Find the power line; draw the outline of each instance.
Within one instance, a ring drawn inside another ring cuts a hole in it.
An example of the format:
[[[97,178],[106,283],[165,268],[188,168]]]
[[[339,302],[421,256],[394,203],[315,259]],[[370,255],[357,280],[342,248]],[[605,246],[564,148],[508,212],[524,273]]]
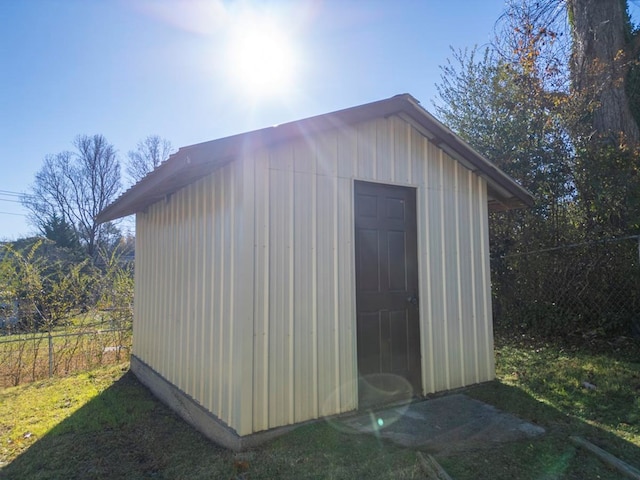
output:
[[[33,195],[7,190],[0,189],[0,195],[10,196],[21,197],[29,197],[33,196]]]
[[[13,191],[0,189],[0,194],[4,194],[14,196],[20,196],[24,195],[22,193]]]
[[[22,204],[22,201],[10,199],[0,198],[0,201],[9,202],[15,203]]]
[[[27,215],[23,214],[14,213],[8,212],[0,211],[0,214],[12,215],[17,216],[27,217]]]

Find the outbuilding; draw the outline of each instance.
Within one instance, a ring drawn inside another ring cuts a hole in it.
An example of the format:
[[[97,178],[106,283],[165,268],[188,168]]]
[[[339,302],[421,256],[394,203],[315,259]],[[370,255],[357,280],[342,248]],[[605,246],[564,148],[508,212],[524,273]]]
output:
[[[212,439],[235,450],[251,446],[297,423],[494,379],[494,367],[488,236],[488,212],[532,205],[530,194],[431,115],[412,96],[405,94],[360,106],[182,148],[98,215],[103,222],[136,213],[135,308],[131,370],[160,398]]]

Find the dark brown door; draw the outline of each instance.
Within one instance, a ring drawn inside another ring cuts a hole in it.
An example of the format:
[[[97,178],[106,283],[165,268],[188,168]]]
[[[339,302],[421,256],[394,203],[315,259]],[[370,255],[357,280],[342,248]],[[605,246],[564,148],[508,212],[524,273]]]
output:
[[[414,188],[387,185],[355,181],[355,225],[357,340],[360,400],[361,407],[395,400],[421,393],[421,383],[417,251],[416,192]]]

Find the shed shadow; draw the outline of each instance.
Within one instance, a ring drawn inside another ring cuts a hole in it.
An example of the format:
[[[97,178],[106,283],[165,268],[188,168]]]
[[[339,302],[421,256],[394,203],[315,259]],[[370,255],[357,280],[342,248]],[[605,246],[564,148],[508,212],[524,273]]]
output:
[[[129,371],[110,387],[51,430],[0,472],[0,479],[47,479],[70,478],[78,479],[208,478],[235,478],[238,455],[212,443],[154,398]],[[453,478],[499,479],[530,478],[605,478],[616,478],[616,473],[609,471],[594,458],[570,445],[567,439],[569,435],[582,435],[638,469],[640,447],[606,431],[564,414],[553,407],[539,402],[520,389],[495,382],[467,389],[465,394],[545,428],[546,433],[535,438],[484,445],[466,445],[463,451],[452,449],[437,455]],[[310,470],[320,475],[332,461],[336,470],[330,472],[337,478],[349,478],[346,474],[373,464],[376,471],[384,471],[375,459],[392,459],[406,465],[406,456],[401,453],[429,449],[421,447],[408,448],[395,446],[392,439],[379,438],[368,442],[366,434],[345,432],[328,421],[303,426],[269,444],[244,454],[250,469],[249,478],[308,478]],[[485,471],[477,468],[489,459],[491,468]],[[370,471],[367,478],[377,478]]]
[[[61,422],[0,471],[0,479],[48,479],[71,478],[77,479],[126,478],[172,478],[165,473],[171,468],[176,442],[182,445],[191,445],[194,455],[207,453],[206,458],[218,457],[223,471],[228,471],[229,453],[208,441],[155,399],[147,389],[139,383],[134,374],[129,371],[104,391]],[[185,477],[186,473],[176,472],[175,477]],[[180,448],[180,454],[184,455],[186,449]],[[217,468],[211,468],[214,476]]]

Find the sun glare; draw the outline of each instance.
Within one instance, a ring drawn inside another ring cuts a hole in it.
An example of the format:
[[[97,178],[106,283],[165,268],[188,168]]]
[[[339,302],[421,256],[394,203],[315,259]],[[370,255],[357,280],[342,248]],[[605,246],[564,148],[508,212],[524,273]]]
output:
[[[296,58],[292,41],[286,34],[284,30],[269,18],[246,18],[236,24],[230,36],[229,61],[229,71],[232,81],[238,85],[244,93],[256,97],[265,97],[285,94],[292,86],[294,81]]]

